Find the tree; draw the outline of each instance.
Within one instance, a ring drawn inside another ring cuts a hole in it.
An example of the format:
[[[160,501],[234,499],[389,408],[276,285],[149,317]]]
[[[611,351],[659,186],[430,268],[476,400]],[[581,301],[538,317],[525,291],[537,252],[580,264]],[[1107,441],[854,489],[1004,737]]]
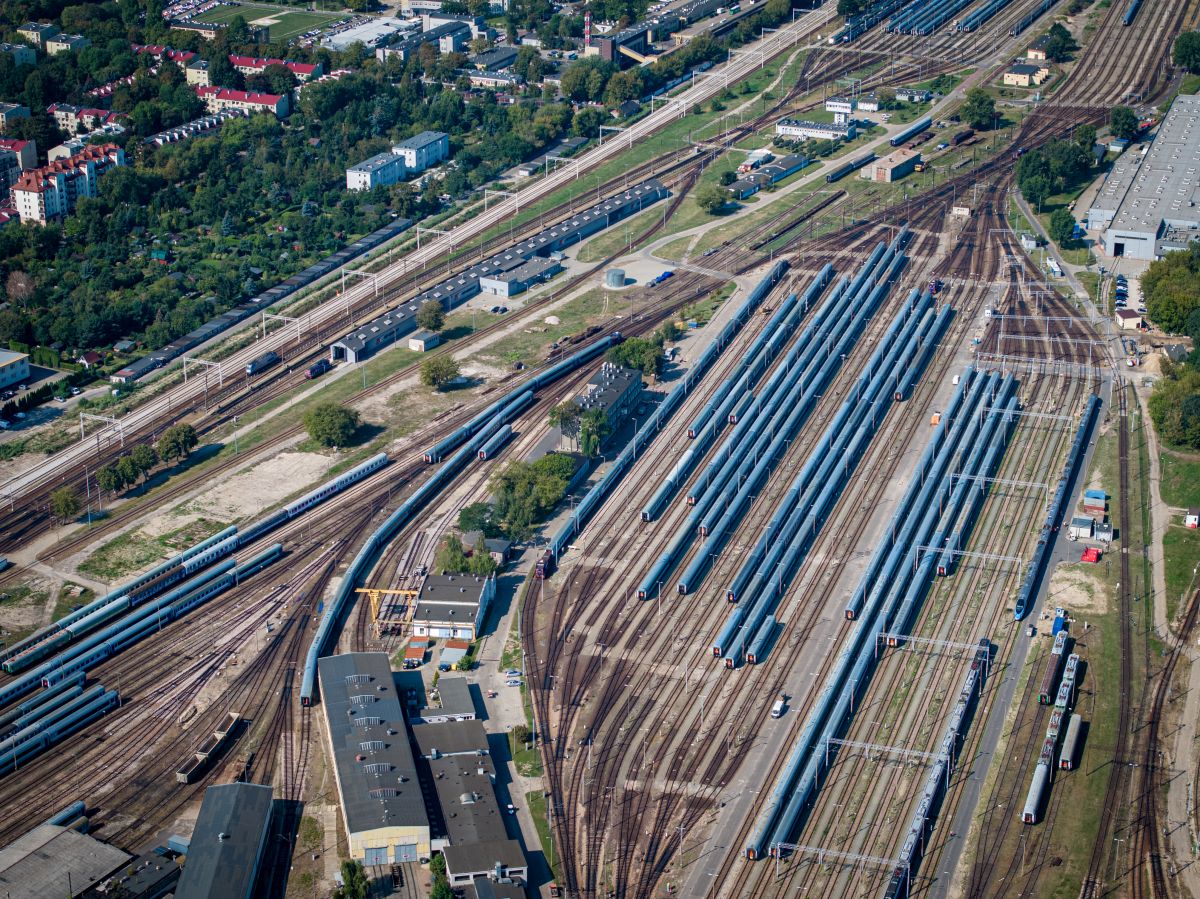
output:
[[[1176,39],[1173,50],[1173,58],[1174,64],[1183,68],[1193,74],[1200,74],[1200,32],[1191,31],[1181,33]]]
[[[481,535],[471,548],[471,554],[468,560],[467,572],[474,575],[485,577],[492,575],[499,568],[496,562],[491,556],[486,547],[486,539]]]
[[[10,300],[23,307],[32,299],[35,293],[35,284],[33,278],[24,271],[14,270],[8,274],[5,284],[6,293]]]
[[[897,103],[897,97],[896,92],[893,88],[881,87],[875,92],[878,103],[881,110],[891,109],[896,107]]]
[[[357,411],[343,407],[333,402],[322,403],[305,413],[303,420],[310,437],[321,445],[329,447],[345,446],[349,444],[358,428],[360,421]]]
[[[445,537],[439,547],[434,562],[434,567],[440,574],[455,574],[468,572],[470,565],[464,545],[458,536],[451,534]]]
[[[114,494],[125,486],[124,482],[116,465],[111,464],[100,467],[96,472],[97,485],[102,489]]]
[[[567,487],[575,473],[575,464],[571,457],[558,453],[550,453],[532,463],[514,460],[494,476],[489,486],[494,497],[496,515],[503,524],[506,533],[515,538],[523,538],[532,532],[533,525],[544,518],[564,497]]]
[[[1075,221],[1070,212],[1064,208],[1058,208],[1051,214],[1049,225],[1049,236],[1062,247],[1067,248],[1074,243],[1073,237]]]
[[[123,486],[131,486],[137,482],[141,473],[137,466],[128,454],[119,458],[116,463],[117,470]]]
[[[429,331],[440,331],[445,321],[445,313],[441,303],[435,300],[424,301],[416,314],[416,322],[419,327]]]
[[[334,899],[367,899],[370,893],[370,883],[360,862],[356,860],[349,860],[341,862],[341,871],[343,884],[332,893]]]
[[[460,369],[458,363],[448,356],[439,356],[425,361],[422,365],[420,371],[420,380],[423,385],[440,390],[458,378],[460,374]]]
[[[596,456],[603,441],[611,432],[611,427],[606,410],[598,408],[592,408],[583,413],[580,424],[580,448],[584,455],[591,457]]]
[[[465,533],[475,531],[481,532],[486,537],[491,538],[498,537],[502,534],[502,530],[494,520],[492,507],[488,504],[480,502],[467,505],[459,512],[458,523],[459,529]]]
[[[1084,149],[1090,154],[1096,142],[1097,131],[1094,125],[1087,124],[1077,126],[1073,133],[1072,138],[1077,145]]]
[[[80,508],[80,501],[75,488],[69,485],[65,485],[52,492],[50,499],[50,509],[52,516],[60,522],[73,519],[78,515]]]
[[[548,419],[550,425],[559,429],[563,436],[568,438],[577,443],[580,435],[580,420],[581,416],[580,407],[571,399],[551,408]]]
[[[167,428],[161,436],[157,444],[157,454],[162,461],[168,462],[176,458],[186,458],[192,449],[197,445],[198,437],[194,428],[189,424],[178,424]]]
[[[710,215],[714,215],[725,207],[730,198],[729,192],[721,185],[709,184],[699,188],[695,195],[695,201],[702,211]]]
[[[524,724],[518,724],[513,727],[511,732],[515,741],[519,744],[527,743],[531,736],[529,727]]]
[[[1110,120],[1110,131],[1114,137],[1124,140],[1133,140],[1138,134],[1138,119],[1136,114],[1131,108],[1124,106],[1117,106],[1111,111]]]
[[[144,477],[154,468],[158,461],[158,457],[153,447],[146,444],[138,444],[131,450],[130,457],[140,474]]]
[[[1047,58],[1055,62],[1063,62],[1068,60],[1073,52],[1077,49],[1077,45],[1070,33],[1061,23],[1055,23],[1047,33],[1045,48]]]
[[[607,351],[606,358],[610,361],[623,366],[640,370],[646,376],[658,375],[662,362],[662,345],[658,340],[647,338],[630,338]]]
[[[965,101],[960,111],[962,118],[976,130],[983,130],[992,127],[995,123],[996,116],[994,99],[981,88],[975,88],[968,91]]]
[[[838,0],[836,11],[838,15],[847,18],[851,17],[858,13],[862,8],[859,0]]]

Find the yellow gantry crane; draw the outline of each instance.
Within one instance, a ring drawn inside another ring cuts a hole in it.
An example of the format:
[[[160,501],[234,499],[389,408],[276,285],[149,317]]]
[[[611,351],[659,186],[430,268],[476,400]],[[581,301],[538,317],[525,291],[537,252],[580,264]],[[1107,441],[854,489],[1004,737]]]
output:
[[[383,596],[403,596],[415,598],[421,591],[414,589],[357,588],[355,592],[367,595],[371,605],[372,618],[373,626],[377,636],[381,634],[380,613]],[[415,602],[410,602],[405,605],[400,623],[405,624],[410,621],[415,611]]]

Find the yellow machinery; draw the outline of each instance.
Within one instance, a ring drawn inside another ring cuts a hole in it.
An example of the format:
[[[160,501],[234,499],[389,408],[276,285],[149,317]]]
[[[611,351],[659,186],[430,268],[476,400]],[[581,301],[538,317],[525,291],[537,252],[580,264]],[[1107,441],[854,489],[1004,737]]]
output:
[[[383,596],[402,596],[414,599],[419,595],[419,590],[407,589],[357,588],[355,592],[367,595],[371,605],[372,619],[376,636],[382,636],[385,628],[398,625],[402,633],[405,625],[409,623],[415,611],[415,601],[409,601],[401,607],[399,619],[390,618],[384,622],[379,621]]]

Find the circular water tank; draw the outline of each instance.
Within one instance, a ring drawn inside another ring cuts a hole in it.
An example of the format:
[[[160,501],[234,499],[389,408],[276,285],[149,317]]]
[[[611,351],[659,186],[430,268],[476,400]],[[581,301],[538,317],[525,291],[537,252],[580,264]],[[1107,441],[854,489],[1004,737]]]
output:
[[[621,269],[610,269],[605,276],[605,288],[623,288],[625,284],[625,272]]]

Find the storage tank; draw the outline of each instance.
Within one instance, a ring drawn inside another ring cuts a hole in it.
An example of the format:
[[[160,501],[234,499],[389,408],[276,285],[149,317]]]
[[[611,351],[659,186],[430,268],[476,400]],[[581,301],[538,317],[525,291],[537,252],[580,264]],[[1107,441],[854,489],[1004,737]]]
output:
[[[610,269],[605,276],[605,287],[612,289],[624,288],[625,284],[625,272],[621,269]]]

